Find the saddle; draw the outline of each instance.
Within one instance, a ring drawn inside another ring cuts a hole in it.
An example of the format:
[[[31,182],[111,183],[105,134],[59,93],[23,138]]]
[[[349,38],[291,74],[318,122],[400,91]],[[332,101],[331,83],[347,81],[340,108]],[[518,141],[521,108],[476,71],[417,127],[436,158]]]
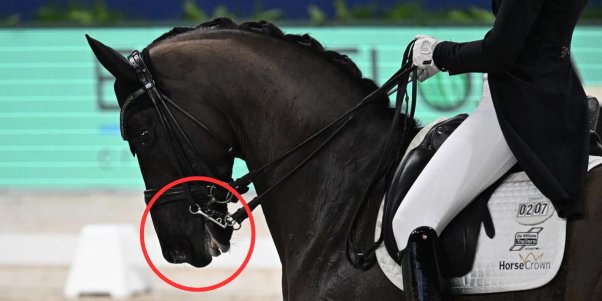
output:
[[[479,195],[460,213],[455,217],[441,234],[439,240],[440,258],[445,258],[444,262],[439,263],[441,275],[448,278],[459,277],[466,274],[472,270],[475,257],[480,230],[482,225],[488,238],[495,237],[495,230],[487,204],[490,198],[506,176],[503,177]],[[461,114],[449,119],[445,120],[434,125],[415,148],[409,150],[395,172],[385,198],[384,204],[382,230],[384,237],[384,245],[388,254],[394,259],[399,258],[399,251],[393,235],[392,222],[394,216],[403,199],[420,173],[442,144],[466,118],[467,114]],[[590,131],[590,154],[598,156],[602,155],[602,145],[600,141],[600,130],[597,126],[597,122],[600,111],[600,107],[596,98],[588,97],[588,107]],[[518,165],[508,171],[512,174],[521,170]]]

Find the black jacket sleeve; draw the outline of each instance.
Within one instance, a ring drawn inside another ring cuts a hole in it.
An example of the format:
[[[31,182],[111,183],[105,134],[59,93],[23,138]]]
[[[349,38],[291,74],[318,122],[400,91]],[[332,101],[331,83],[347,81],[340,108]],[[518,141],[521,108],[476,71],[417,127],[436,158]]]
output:
[[[532,27],[539,15],[545,0],[502,0],[498,8],[496,19],[493,27],[485,36],[483,40],[463,43],[441,42],[436,46],[433,57],[435,65],[442,70],[447,70],[451,75],[469,72],[500,73],[509,69],[516,60]]]

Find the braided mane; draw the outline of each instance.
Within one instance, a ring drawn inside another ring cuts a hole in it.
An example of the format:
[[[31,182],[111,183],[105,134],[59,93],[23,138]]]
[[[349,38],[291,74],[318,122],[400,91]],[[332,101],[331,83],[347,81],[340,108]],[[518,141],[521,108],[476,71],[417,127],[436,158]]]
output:
[[[251,22],[246,22],[238,25],[228,18],[218,18],[201,24],[196,27],[176,27],[154,40],[148,47],[152,46],[169,38],[198,29],[230,29],[246,31],[269,36],[309,50],[336,66],[358,82],[361,87],[363,92],[367,94],[377,89],[378,87],[375,82],[370,79],[362,77],[362,73],[355,63],[346,55],[330,50],[325,50],[321,43],[307,34],[300,35],[294,34],[286,34],[279,28],[275,25],[267,21]],[[383,96],[383,102],[388,104],[388,99]]]

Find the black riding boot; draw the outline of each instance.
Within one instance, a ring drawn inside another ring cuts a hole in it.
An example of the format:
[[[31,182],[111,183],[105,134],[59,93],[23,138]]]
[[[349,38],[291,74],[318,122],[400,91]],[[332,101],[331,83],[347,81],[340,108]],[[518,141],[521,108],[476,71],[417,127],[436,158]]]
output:
[[[431,227],[421,227],[414,230],[409,238],[408,244],[405,250],[401,252],[401,261],[403,276],[403,282],[406,301],[417,301],[446,300],[448,281],[442,275],[439,267],[437,241],[437,234]]]

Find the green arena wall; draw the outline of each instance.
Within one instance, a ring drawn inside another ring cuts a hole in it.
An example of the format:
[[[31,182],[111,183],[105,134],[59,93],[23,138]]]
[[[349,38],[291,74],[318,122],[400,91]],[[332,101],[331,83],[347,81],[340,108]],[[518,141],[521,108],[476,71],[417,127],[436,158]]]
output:
[[[113,79],[97,62],[83,36],[87,33],[108,45],[125,53],[135,49],[141,49],[169,28],[148,28],[0,29],[0,189],[144,189],[136,159],[131,156],[126,142],[122,141],[119,132],[119,113],[112,87]],[[286,33],[308,33],[323,43],[326,48],[343,52],[356,62],[366,77],[372,78],[381,83],[398,69],[404,48],[416,33],[430,34],[443,40],[468,41],[481,38],[488,29],[483,27],[406,27],[402,28],[384,27],[284,27]],[[446,74],[441,74],[420,85],[416,116],[423,124],[439,117],[472,111],[478,103],[482,86],[480,73],[450,77]],[[602,98],[602,26],[578,27],[575,33],[572,49],[573,58],[588,93]],[[240,176],[247,170],[243,161],[236,161],[235,176]]]

